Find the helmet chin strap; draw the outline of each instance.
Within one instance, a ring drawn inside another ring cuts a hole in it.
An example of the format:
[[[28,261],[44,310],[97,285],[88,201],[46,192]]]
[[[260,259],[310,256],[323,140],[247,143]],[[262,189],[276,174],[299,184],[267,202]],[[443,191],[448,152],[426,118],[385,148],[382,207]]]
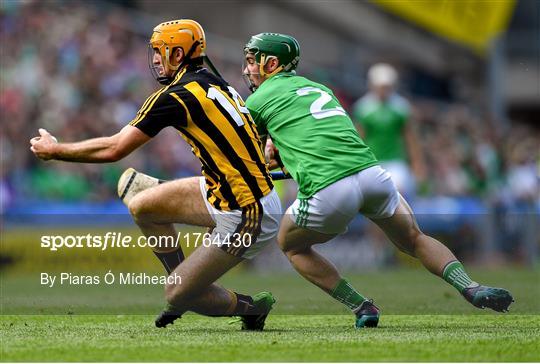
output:
[[[243,73],[243,76],[246,82],[249,89],[252,93],[255,92],[258,87],[251,80],[249,76],[253,75],[258,76],[262,78],[269,78],[280,72],[285,68],[281,65],[273,71],[269,73],[265,72],[264,69],[266,62],[274,56],[267,57],[266,54],[261,54],[259,65],[259,73]]]
[[[174,72],[173,76],[161,76],[157,78],[157,80],[160,84],[164,85],[168,85],[173,81],[176,74],[180,65],[175,66],[170,63],[170,50],[168,46],[166,46],[165,51],[165,58],[164,60],[162,56],[162,64],[165,72],[165,67],[170,70],[174,71]]]
[[[196,48],[200,43],[199,41],[195,41],[188,52],[184,56],[182,60],[177,66],[172,65],[169,60],[170,58],[169,47],[166,47],[165,51],[166,57],[166,63],[167,67],[174,71],[173,76],[162,76],[157,78],[157,81],[161,84],[165,85],[169,85],[175,78],[181,68],[186,65],[190,64],[192,54],[195,52]]]
[[[171,63],[170,60],[170,50],[168,46],[167,46],[165,50],[165,60],[167,64],[167,66],[170,70],[177,71],[180,65],[181,64],[176,65],[176,66]]]
[[[267,60],[269,60],[276,57],[272,56],[271,56],[267,59],[266,54],[262,53],[260,57],[259,70],[259,74],[263,77],[268,76],[266,77],[271,77],[280,72],[284,69],[283,64],[278,67],[273,71],[269,73],[264,72],[264,67],[266,64]]]
[[[164,72],[169,72],[166,70],[170,70],[174,71],[173,75],[172,76],[168,76],[166,75],[158,77],[157,80],[160,84],[164,85],[168,85],[173,81],[176,74],[180,65],[180,64],[176,66],[172,65],[170,61],[170,50],[168,46],[166,46],[165,51],[165,57],[162,57],[162,63],[164,70]]]

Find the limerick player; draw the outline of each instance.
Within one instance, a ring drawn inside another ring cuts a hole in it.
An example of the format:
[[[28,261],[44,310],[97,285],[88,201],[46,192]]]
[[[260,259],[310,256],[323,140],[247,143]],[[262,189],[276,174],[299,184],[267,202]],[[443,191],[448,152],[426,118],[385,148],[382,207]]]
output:
[[[345,278],[341,277],[333,264],[312,249],[313,244],[323,243],[344,232],[352,219],[359,212],[376,223],[399,249],[416,258],[431,272],[441,277],[455,288],[475,307],[488,307],[498,311],[506,311],[513,300],[508,290],[480,285],[469,278],[462,265],[448,248],[438,241],[422,233],[408,204],[399,194],[389,174],[381,168],[372,152],[363,142],[354,128],[351,120],[329,88],[296,75],[295,70],[299,61],[299,43],[291,36],[273,33],[263,33],[251,37],[244,49],[246,63],[243,72],[253,93],[245,102],[261,134],[270,136],[284,165],[299,186],[298,196],[283,218],[278,235],[278,243],[296,270],[307,279],[350,308],[356,316],[356,328],[378,326],[379,309],[355,289]]]
[[[212,230],[207,240],[185,259],[179,246],[156,247],[155,253],[169,273],[182,277],[181,284],[166,284],[165,294],[170,307],[156,319],[156,326],[165,327],[188,310],[211,316],[240,316],[244,329],[262,330],[266,316],[275,300],[269,292],[263,292],[253,297],[233,292],[214,283],[218,278],[242,261],[253,257],[267,244],[274,240],[278,227],[277,214],[281,214],[281,206],[265,163],[261,142],[250,115],[238,93],[220,77],[209,72],[201,66],[206,58],[206,41],[203,28],[194,20],[180,19],[162,23],[155,27],[149,43],[149,65],[155,79],[164,86],[148,97],[133,120],[115,135],[71,143],[59,143],[44,129],[39,130],[40,136],[31,139],[31,149],[39,158],[88,163],[105,163],[119,160],[147,142],[166,127],[175,128],[189,144],[201,163],[203,176],[182,179],[160,184],[157,180],[130,169],[120,190],[123,201],[127,203],[136,223],[146,236],[176,237],[174,222],[208,227]]]

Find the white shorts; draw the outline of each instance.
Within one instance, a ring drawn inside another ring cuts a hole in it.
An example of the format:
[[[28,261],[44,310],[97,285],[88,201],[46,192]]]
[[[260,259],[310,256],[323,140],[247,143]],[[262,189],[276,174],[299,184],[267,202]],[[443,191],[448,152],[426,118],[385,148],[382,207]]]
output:
[[[262,249],[276,238],[279,226],[279,220],[282,214],[281,202],[275,190],[273,190],[257,202],[246,206],[241,209],[229,211],[218,210],[207,201],[207,193],[205,180],[202,176],[200,179],[200,190],[209,213],[216,224],[216,226],[211,233],[210,240],[213,245],[219,247],[229,254],[248,259],[255,257]]]
[[[296,199],[286,212],[298,226],[327,234],[341,234],[347,231],[347,227],[351,220],[359,213],[369,218],[376,219],[389,217],[393,215],[399,203],[399,194],[388,172],[378,166],[373,166],[338,181],[317,192],[310,199]]]

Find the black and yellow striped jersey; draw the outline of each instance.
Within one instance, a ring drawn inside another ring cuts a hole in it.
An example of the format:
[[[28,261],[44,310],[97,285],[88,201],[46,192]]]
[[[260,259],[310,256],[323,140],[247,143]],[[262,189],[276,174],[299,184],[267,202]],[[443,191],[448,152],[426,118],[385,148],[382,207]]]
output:
[[[151,137],[157,135],[163,128],[171,126],[177,129],[185,140],[191,145],[193,153],[198,157],[202,165],[202,173],[205,178],[207,187],[207,200],[218,210],[230,210],[239,209],[257,201],[272,190],[273,184],[263,156],[261,141],[252,118],[239,94],[222,79],[209,72],[204,68],[190,65],[179,72],[171,84],[162,88],[147,98],[135,117],[130,123]]]

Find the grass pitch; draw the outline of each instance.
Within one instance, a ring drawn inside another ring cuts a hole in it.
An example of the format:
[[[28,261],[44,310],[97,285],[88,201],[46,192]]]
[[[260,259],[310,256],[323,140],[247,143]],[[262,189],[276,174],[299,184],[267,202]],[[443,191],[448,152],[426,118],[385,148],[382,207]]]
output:
[[[111,316],[90,315],[86,316],[6,316],[2,318],[2,361],[219,361],[396,361],[539,361],[540,357],[538,353],[540,320],[538,316],[512,315],[499,316],[429,315],[386,315],[378,329],[355,330],[349,315],[275,315],[269,318],[266,330],[262,332],[243,332],[238,330],[239,324],[230,325],[225,317],[211,319],[189,314],[171,328],[158,330],[151,325],[153,317],[146,315]]]
[[[154,313],[158,312],[162,304],[162,291],[160,287],[95,287],[91,289],[68,288],[54,292],[54,299],[40,296],[36,277],[2,275],[2,315],[0,321],[1,361],[262,361],[480,361],[540,361],[540,299],[539,272],[530,270],[471,271],[471,276],[480,281],[509,288],[517,299],[509,314],[500,314],[476,309],[464,301],[451,287],[422,270],[413,269],[347,275],[356,287],[374,299],[383,311],[379,328],[358,330],[353,328],[353,317],[341,306],[294,274],[255,275],[240,271],[229,275],[221,282],[226,286],[250,293],[265,290],[271,290],[278,300],[264,332],[241,332],[239,323],[229,324],[229,318],[209,318],[188,314],[168,329],[156,329],[153,325]]]

